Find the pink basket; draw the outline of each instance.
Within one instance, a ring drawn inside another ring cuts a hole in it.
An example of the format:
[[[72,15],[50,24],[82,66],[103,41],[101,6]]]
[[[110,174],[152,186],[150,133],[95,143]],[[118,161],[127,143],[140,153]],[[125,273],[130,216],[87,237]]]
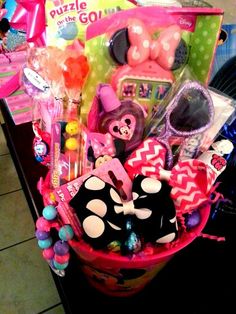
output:
[[[210,213],[211,205],[207,205],[199,210],[200,216],[200,224],[196,226],[189,231],[185,231],[181,228],[178,239],[166,245],[161,246],[153,246],[153,251],[149,255],[141,252],[131,258],[112,252],[108,253],[100,250],[95,250],[88,244],[81,240],[70,240],[69,243],[71,247],[75,252],[78,257],[78,263],[90,284],[99,291],[108,295],[120,297],[129,296],[135,294],[143,289],[158,273],[174,255],[189,244],[200,235],[208,220]],[[49,171],[44,181],[45,182],[40,182],[38,187],[43,197],[45,206],[48,204],[48,199],[47,195],[50,194],[49,183]],[[64,211],[59,211],[60,217],[64,224],[71,224],[72,220],[69,219]],[[40,186],[44,186],[42,191]]]
[[[210,212],[210,204],[200,210],[201,220],[200,224],[188,232],[182,232],[178,239],[168,246],[161,246],[154,248],[154,253],[150,255],[135,255],[132,259],[115,253],[107,253],[93,249],[87,244],[82,241],[70,241],[70,245],[79,258],[81,267],[89,282],[93,287],[106,294],[120,297],[132,295],[142,290],[157,274],[176,253],[191,243],[194,239],[200,235],[208,220]]]

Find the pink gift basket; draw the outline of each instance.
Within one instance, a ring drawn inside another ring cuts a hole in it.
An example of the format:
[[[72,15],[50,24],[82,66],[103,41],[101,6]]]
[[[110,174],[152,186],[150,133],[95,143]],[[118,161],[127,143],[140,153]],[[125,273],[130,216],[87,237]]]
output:
[[[83,242],[79,242],[71,240],[70,244],[71,248],[75,251],[79,259],[79,264],[83,272],[91,285],[100,291],[106,294],[119,297],[128,296],[135,294],[143,289],[158,273],[175,254],[188,245],[197,237],[200,236],[202,231],[205,226],[210,214],[210,204],[200,210],[201,220],[200,224],[191,230],[191,232],[186,232],[182,234],[176,243],[167,248],[159,249],[155,249],[152,255],[136,256],[131,259],[127,257],[118,255],[114,253],[109,253],[109,254],[91,249],[89,245]]]
[[[78,258],[78,263],[91,285],[105,294],[122,297],[133,295],[141,290],[148,284],[173,256],[202,234],[210,214],[211,204],[219,198],[214,181],[225,168],[224,150],[207,151],[206,142],[212,144],[217,132],[208,133],[209,127],[218,122],[214,115],[214,105],[206,86],[222,19],[222,11],[218,9],[161,8],[155,7],[137,8],[116,13],[117,20],[112,15],[91,24],[87,30],[85,44],[78,40],[66,42],[67,28],[60,28],[61,41],[67,47],[63,50],[52,46],[29,50],[27,63],[21,74],[27,92],[33,98],[43,118],[39,116],[33,123],[35,137],[33,148],[36,160],[50,168],[47,177],[39,181],[38,188],[43,197],[44,203],[43,216],[36,221],[36,236],[44,258],[57,274],[64,275],[70,257],[69,248],[73,249]],[[54,244],[50,232],[52,228],[57,230],[60,239]],[[78,26],[74,23],[69,26],[75,33]],[[202,58],[202,51],[207,51],[208,58]],[[209,33],[201,31],[204,26],[209,29]],[[171,149],[177,145],[177,150]]]

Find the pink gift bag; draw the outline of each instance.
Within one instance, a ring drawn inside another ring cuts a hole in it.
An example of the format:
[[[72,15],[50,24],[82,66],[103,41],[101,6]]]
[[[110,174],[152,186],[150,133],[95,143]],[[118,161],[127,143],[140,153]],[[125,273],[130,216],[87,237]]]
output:
[[[10,96],[4,98],[8,107],[10,113],[15,124],[21,124],[32,120],[32,106],[30,97],[26,93],[21,85],[20,88],[13,93],[10,93]],[[26,57],[27,51],[18,51],[20,52],[15,52],[3,54],[0,54],[0,91],[3,85],[5,91],[5,84],[13,79],[19,79],[18,77],[16,78],[15,75],[19,72],[26,61]]]

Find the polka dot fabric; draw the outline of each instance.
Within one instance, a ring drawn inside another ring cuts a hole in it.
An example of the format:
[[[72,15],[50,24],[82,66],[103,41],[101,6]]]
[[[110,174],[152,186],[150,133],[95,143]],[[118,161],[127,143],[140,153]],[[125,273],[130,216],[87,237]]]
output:
[[[117,191],[110,184],[106,183],[99,178],[91,175],[83,184],[74,198],[70,201],[70,205],[75,209],[84,231],[84,237],[85,241],[91,244],[95,248],[99,249],[105,247],[114,240],[124,238],[125,223],[124,218],[124,212],[116,213],[113,206],[121,204],[121,199]]]
[[[212,62],[213,62],[213,54],[215,50],[216,44],[218,40],[218,35],[219,35],[217,30],[220,29],[221,21],[218,16],[200,16],[198,17],[194,34],[192,34],[191,44],[191,52],[189,56],[189,60],[188,63],[190,67],[194,73],[201,82],[207,82],[208,80]]]
[[[116,241],[123,243],[127,234],[126,226],[127,219],[131,219],[134,226],[138,233],[145,242],[150,241],[160,243],[165,243],[173,241],[176,237],[178,228],[177,227],[174,205],[170,198],[170,188],[166,183],[140,175],[134,179],[133,186],[133,200],[124,203],[121,198],[117,190],[111,185],[106,183],[96,176],[91,176],[84,182],[79,191],[69,203],[76,211],[84,231],[84,239],[95,248],[100,249],[106,248],[111,242]]]

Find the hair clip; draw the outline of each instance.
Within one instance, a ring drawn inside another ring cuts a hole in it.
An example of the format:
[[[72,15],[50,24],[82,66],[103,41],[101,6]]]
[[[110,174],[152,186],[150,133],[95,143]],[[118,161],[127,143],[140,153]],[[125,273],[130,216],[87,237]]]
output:
[[[110,160],[115,157],[120,159],[121,161],[124,157],[124,151],[125,147],[124,142],[113,138],[110,133],[103,134],[101,133],[93,133],[93,132],[89,134],[90,140],[89,138],[90,145],[88,148],[87,152],[87,156],[88,160],[94,164],[94,168],[96,168],[100,166],[105,162]]]
[[[111,84],[121,99],[132,98],[138,99],[140,103],[154,105],[164,98],[171,85],[175,80],[172,71],[178,68],[184,64],[187,58],[187,47],[185,43],[181,38],[181,31],[180,27],[176,25],[172,25],[160,32],[158,39],[153,39],[146,26],[141,20],[135,19],[129,19],[127,27],[116,31],[112,36],[109,42],[109,53],[113,60],[120,66],[115,72],[112,77]]]

